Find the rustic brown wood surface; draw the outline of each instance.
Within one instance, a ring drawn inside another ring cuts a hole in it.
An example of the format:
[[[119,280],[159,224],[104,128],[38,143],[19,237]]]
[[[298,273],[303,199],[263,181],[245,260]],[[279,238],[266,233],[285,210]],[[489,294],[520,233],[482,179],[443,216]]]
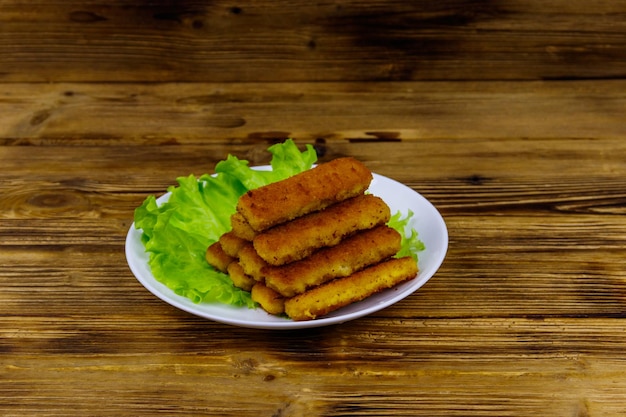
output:
[[[0,415],[5,416],[457,416],[625,416],[626,410],[626,1],[583,1],[301,2],[61,2],[0,0]],[[137,281],[128,268],[123,248],[134,210],[149,195],[160,195],[182,175],[209,173],[230,153],[256,164],[268,163],[267,147],[288,137],[317,148],[322,162],[350,154],[376,172],[404,183],[430,200],[444,216],[450,235],[448,255],[438,272],[423,288],[397,304],[366,317],[339,325],[296,331],[256,330],[224,325],[183,312],[157,299]]]
[[[189,0],[152,2],[69,0],[63,2],[3,0],[0,4],[0,81],[198,81],[292,81],[403,80],[504,79],[620,78],[626,71],[623,52],[626,47],[626,0],[607,0],[590,2],[583,0],[482,1],[460,0],[430,1],[378,1],[348,0],[328,2],[290,1],[258,1],[239,4],[228,1]]]

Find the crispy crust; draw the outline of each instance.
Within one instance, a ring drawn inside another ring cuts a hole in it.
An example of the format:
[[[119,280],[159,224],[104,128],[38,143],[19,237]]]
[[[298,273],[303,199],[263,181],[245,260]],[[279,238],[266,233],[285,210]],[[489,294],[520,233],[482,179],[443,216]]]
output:
[[[218,270],[222,272],[227,272],[227,268],[229,264],[233,262],[235,259],[224,252],[219,242],[219,241],[210,245],[207,249],[205,256],[208,263],[212,266]]]
[[[231,231],[226,233],[219,237],[219,242],[224,252],[229,256],[236,258],[238,257],[238,253],[243,246],[249,242],[237,236]]]
[[[378,197],[371,195],[361,195],[333,205],[325,209],[304,216],[274,227],[256,236],[253,240],[254,247],[261,258],[270,264],[276,266],[303,259],[319,248],[337,245],[345,237],[360,230],[369,229],[387,222],[390,217],[390,210],[386,203]]]
[[[237,237],[244,240],[248,241],[252,241],[256,234],[255,232],[241,213],[235,212],[231,217],[231,226],[233,234]]]
[[[249,191],[240,197],[237,206],[237,211],[242,214],[254,231],[260,232],[281,223],[285,222],[363,193],[368,188],[372,178],[371,171],[360,162],[351,157],[336,159],[278,182],[274,183]]]
[[[232,262],[228,265],[227,272],[233,283],[237,287],[245,291],[250,291],[254,285],[257,281],[252,278],[246,274],[241,266],[238,262]]]
[[[367,268],[347,277],[334,280],[326,284],[317,287],[295,297],[286,300],[284,306],[286,314],[295,321],[311,320],[350,304],[364,299],[374,294],[415,277],[418,271],[416,262],[411,256],[401,258],[393,258],[389,260]]]
[[[385,225],[381,225],[369,230],[363,231],[347,238],[337,245],[319,250],[303,260],[277,267],[269,266],[261,267],[258,272],[265,281],[266,285],[286,297],[291,297],[337,277],[345,277],[365,267],[379,262],[397,253],[401,245],[401,236],[397,231]]]
[[[263,283],[258,282],[251,288],[251,296],[252,300],[260,304],[263,309],[267,312],[275,315],[284,313],[284,307],[285,299],[277,293],[263,284]]]
[[[262,272],[263,269],[268,266],[266,262],[261,258],[258,255],[254,249],[252,243],[248,243],[242,247],[239,252],[239,263],[243,269],[244,273],[250,276],[258,281],[264,281],[264,276]]]

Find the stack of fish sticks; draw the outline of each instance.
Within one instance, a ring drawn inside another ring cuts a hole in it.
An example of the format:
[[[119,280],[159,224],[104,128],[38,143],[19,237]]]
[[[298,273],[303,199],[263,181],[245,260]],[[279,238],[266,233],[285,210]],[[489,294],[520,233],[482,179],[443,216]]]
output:
[[[412,257],[394,257],[401,247],[401,234],[386,225],[390,218],[390,209],[382,199],[366,192],[372,180],[372,172],[355,158],[345,157],[328,162],[281,181],[250,191],[240,197],[236,212],[231,219],[232,230],[221,236],[219,241],[209,247],[206,256],[212,266],[229,274],[235,285],[251,293],[253,299],[270,314],[284,314],[297,321],[314,319],[415,277],[417,273],[417,264]]]

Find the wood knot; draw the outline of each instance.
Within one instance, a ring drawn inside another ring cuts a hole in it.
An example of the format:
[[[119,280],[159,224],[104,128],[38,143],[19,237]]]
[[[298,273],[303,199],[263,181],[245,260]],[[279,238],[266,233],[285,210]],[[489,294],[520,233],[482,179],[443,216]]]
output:
[[[51,114],[48,110],[40,110],[34,114],[30,121],[31,126],[36,126],[43,123],[43,122],[49,118]]]
[[[89,11],[84,11],[74,11],[69,14],[69,19],[74,22],[79,23],[91,23],[108,20],[105,17]]]
[[[57,192],[44,192],[40,194],[34,195],[27,200],[28,204],[35,207],[46,209],[58,209],[66,207],[75,207],[83,204],[83,199],[78,197],[75,193],[64,192],[60,190]]]
[[[325,138],[317,138],[314,143],[313,147],[318,157],[318,158],[322,158],[326,155],[327,151],[327,146]]]
[[[473,174],[466,178],[466,182],[472,185],[482,185],[486,182],[490,180],[490,178],[485,177],[479,174]]]
[[[262,132],[252,132],[248,134],[248,139],[255,141],[264,142],[271,144],[274,144],[283,142],[291,137],[290,132],[282,131],[266,131]]]
[[[366,142],[401,142],[400,132],[390,131],[373,131],[369,132],[365,132],[366,137],[346,138],[349,142],[353,143]]]

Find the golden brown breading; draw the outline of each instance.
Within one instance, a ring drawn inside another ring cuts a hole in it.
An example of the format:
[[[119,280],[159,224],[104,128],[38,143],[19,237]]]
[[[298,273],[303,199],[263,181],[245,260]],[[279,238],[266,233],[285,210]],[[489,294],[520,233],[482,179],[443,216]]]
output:
[[[245,291],[250,291],[254,285],[257,281],[251,277],[246,274],[243,269],[239,263],[235,261],[229,264],[227,270],[229,276],[233,282],[236,287],[240,288]]]
[[[252,228],[242,214],[235,212],[231,217],[231,226],[233,234],[238,237],[251,242],[256,235],[256,232]]]
[[[228,232],[219,237],[219,242],[224,252],[228,255],[237,259],[239,250],[246,244],[249,242],[238,237],[231,231]]]
[[[251,294],[252,300],[260,304],[265,311],[271,314],[282,314],[284,311],[284,307],[285,299],[281,295],[264,285],[263,283],[258,282],[252,287]]]
[[[273,226],[326,207],[332,204],[363,193],[369,186],[372,179],[372,175],[369,169],[352,157],[345,157],[336,159],[295,175],[284,180],[277,182],[249,191],[240,197],[237,206],[237,211],[243,215],[253,229],[258,232]]]
[[[207,249],[205,256],[208,263],[212,266],[218,270],[222,272],[226,272],[229,264],[235,260],[234,258],[226,254],[223,250],[221,246],[218,241],[210,245]]]
[[[263,281],[264,277],[262,270],[269,265],[259,256],[254,249],[252,243],[248,243],[241,248],[239,252],[239,263],[243,269],[245,273],[253,278],[258,281]]]
[[[401,258],[394,258],[367,268],[347,277],[334,280],[290,299],[286,300],[284,306],[286,314],[295,321],[310,320],[329,313],[340,308],[355,302],[360,301],[376,293],[413,278],[417,275],[417,264],[411,256]]]
[[[345,237],[360,230],[368,229],[387,222],[390,217],[390,210],[386,203],[378,197],[371,195],[361,195],[333,205],[324,209],[276,226],[257,235],[253,241],[253,245],[260,257],[270,264],[276,266],[303,259],[313,253],[316,249],[336,245]]]
[[[272,266],[261,267],[259,272],[265,280],[266,285],[286,297],[291,297],[337,277],[345,277],[365,267],[379,262],[397,253],[401,245],[401,235],[395,230],[385,225],[381,225],[369,230],[362,231],[346,238],[336,246],[320,249],[305,259],[278,267]]]

